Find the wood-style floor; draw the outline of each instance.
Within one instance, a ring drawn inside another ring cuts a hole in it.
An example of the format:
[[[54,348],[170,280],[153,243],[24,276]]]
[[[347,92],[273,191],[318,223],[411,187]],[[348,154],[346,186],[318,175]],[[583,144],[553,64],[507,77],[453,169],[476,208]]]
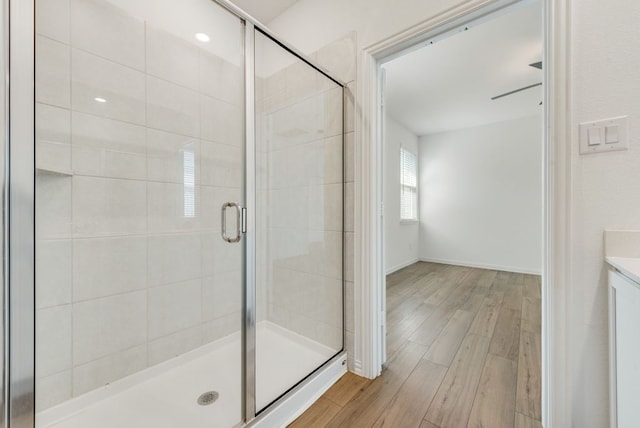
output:
[[[289,426],[294,427],[326,427],[351,428],[386,427],[451,428],[477,427],[492,428],[508,427],[527,428],[541,427],[541,307],[540,278],[537,276],[420,262],[387,276],[387,360],[382,375],[371,381],[348,372],[310,408]]]

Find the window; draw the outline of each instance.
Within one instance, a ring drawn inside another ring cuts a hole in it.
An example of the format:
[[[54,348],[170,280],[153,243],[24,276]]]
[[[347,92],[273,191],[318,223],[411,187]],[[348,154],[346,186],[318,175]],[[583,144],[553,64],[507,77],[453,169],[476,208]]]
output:
[[[418,204],[417,189],[417,165],[416,156],[403,148],[400,149],[400,181],[401,185],[400,194],[400,207],[401,213],[400,217],[401,221],[418,221],[417,204]]]

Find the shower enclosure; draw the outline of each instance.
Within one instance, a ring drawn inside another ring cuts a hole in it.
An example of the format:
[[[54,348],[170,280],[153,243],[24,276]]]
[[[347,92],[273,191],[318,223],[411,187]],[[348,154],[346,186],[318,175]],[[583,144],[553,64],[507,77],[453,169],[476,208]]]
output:
[[[5,146],[4,203],[4,427],[232,427],[265,424],[276,427],[344,371],[343,293],[343,84],[285,45],[246,14],[224,0],[38,0],[34,3],[4,0],[3,51],[12,53],[0,62],[9,70],[9,85],[2,88]]]

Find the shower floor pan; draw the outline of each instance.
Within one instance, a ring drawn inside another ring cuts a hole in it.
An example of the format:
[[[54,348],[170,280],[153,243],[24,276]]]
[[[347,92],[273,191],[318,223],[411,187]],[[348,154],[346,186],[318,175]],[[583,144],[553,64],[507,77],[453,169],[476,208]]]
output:
[[[174,428],[178,427],[201,428],[228,428],[240,426],[241,404],[241,351],[240,336],[238,332],[162,363],[154,366],[36,414],[36,428],[94,428],[133,427]],[[260,408],[274,400],[281,394],[333,356],[337,351],[267,321],[262,321],[257,328],[257,407]],[[198,404],[199,396],[212,390],[220,394],[213,403],[205,405]]]

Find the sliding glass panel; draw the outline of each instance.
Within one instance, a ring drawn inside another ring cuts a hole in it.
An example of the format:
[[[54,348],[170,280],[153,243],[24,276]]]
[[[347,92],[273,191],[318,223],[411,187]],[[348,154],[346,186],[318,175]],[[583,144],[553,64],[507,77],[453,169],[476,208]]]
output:
[[[260,33],[256,33],[256,151],[257,155],[256,296],[257,300],[256,355],[256,407],[259,411],[292,388],[342,349],[343,343],[343,289],[342,285],[343,221],[343,186],[342,87],[325,76]]]
[[[38,427],[231,427],[241,422],[241,243],[224,242],[221,236],[221,208],[224,202],[242,203],[244,84],[243,22],[210,0],[37,0],[36,85],[36,228],[37,277],[36,388],[37,423]],[[234,205],[227,208],[227,233],[232,239],[237,232]]]

